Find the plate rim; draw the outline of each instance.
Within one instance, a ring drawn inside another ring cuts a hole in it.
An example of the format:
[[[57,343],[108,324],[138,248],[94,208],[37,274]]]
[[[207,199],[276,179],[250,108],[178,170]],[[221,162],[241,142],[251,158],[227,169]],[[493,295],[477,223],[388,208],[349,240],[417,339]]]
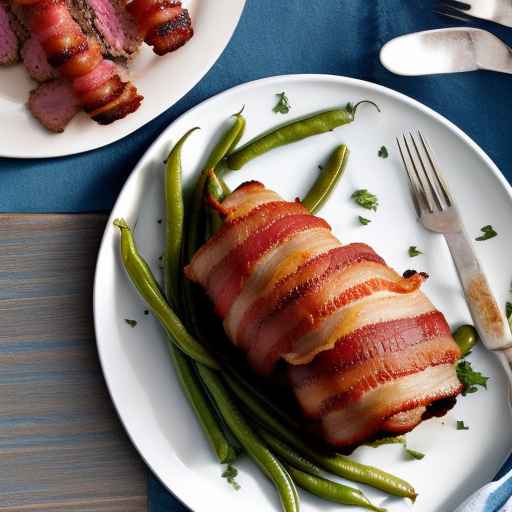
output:
[[[61,149],[56,152],[50,151],[40,151],[36,154],[21,153],[18,151],[10,153],[9,148],[0,146],[0,158],[8,158],[16,160],[21,159],[34,159],[59,158],[83,154],[89,152],[106,147],[128,137],[141,129],[171,108],[193,89],[205,76],[213,67],[223,54],[230,42],[237,28],[244,13],[247,2],[247,0],[229,0],[231,6],[235,6],[232,26],[226,32],[222,43],[218,53],[211,55],[206,61],[204,66],[178,96],[163,102],[157,110],[144,116],[143,112],[135,113],[135,116],[139,115],[141,119],[140,123],[136,123],[128,132],[121,135],[116,135],[104,142],[99,141],[90,147],[84,147],[77,150],[69,149]],[[72,140],[71,143],[64,146],[56,146],[54,147],[73,148]],[[48,144],[46,147],[53,148],[54,144]],[[44,127],[38,125],[37,129],[44,129]],[[66,135],[63,133],[54,135],[61,136]],[[15,66],[22,66],[21,61]],[[27,128],[32,129],[29,125]],[[29,143],[26,147],[30,147]]]
[[[304,74],[293,74],[275,75],[246,82],[228,89],[202,101],[195,106],[183,113],[168,125],[147,149],[134,167],[120,191],[109,216],[100,243],[95,268],[93,290],[93,309],[94,329],[99,360],[109,395],[126,433],[139,454],[153,474],[172,495],[188,508],[192,506],[192,500],[189,496],[183,497],[183,492],[174,490],[161,479],[155,467],[148,461],[141,447],[128,427],[128,422],[124,420],[122,411],[113,394],[109,377],[105,370],[103,354],[99,340],[99,328],[97,311],[101,286],[99,282],[101,272],[100,261],[107,250],[107,236],[112,227],[112,223],[117,214],[116,210],[130,184],[142,170],[154,147],[159,146],[162,140],[166,139],[174,124],[179,122],[184,117],[197,110],[215,102],[219,98],[225,98],[244,90],[248,90],[283,80],[295,82],[308,81],[334,82],[343,85],[347,84],[383,94],[419,110],[439,122],[459,137],[468,145],[492,172],[506,191],[512,202],[512,187],[494,162],[476,142],[460,128],[441,114],[419,101],[405,94],[385,86],[364,80],[351,77],[329,74]],[[505,453],[503,463],[507,460],[510,455]]]

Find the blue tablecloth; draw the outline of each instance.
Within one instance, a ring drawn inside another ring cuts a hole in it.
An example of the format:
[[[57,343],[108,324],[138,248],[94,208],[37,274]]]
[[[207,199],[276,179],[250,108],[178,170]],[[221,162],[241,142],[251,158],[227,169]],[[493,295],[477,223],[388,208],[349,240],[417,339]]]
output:
[[[450,21],[432,14],[433,0],[419,0],[408,2],[401,0],[287,0],[283,2],[272,0],[248,0],[243,16],[230,44],[218,61],[200,83],[172,108],[144,127],[125,139],[102,149],[73,157],[45,160],[16,160],[0,159],[0,212],[82,212],[110,210],[125,180],[141,155],[161,131],[179,115],[206,98],[238,84],[266,76],[293,73],[324,73],[351,76],[383,84],[415,98],[441,113],[468,133],[490,156],[508,179],[512,181],[512,145],[510,141],[510,123],[512,108],[512,77],[486,72],[415,78],[398,77],[388,72],[379,64],[378,54],[380,47],[391,38],[408,32],[453,25]],[[150,478],[150,510],[156,512],[185,510],[154,478]],[[512,30],[475,21],[474,25],[489,29],[512,46]]]

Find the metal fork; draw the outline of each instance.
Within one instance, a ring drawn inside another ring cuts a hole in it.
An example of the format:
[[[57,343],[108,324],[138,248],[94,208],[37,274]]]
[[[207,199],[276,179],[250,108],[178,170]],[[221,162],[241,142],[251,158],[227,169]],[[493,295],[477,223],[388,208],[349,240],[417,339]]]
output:
[[[403,164],[408,177],[413,200],[418,216],[424,227],[432,231],[443,234],[453,258],[475,326],[483,343],[490,351],[501,351],[499,355],[512,383],[512,376],[507,359],[512,362],[512,339],[508,325],[498,306],[463,226],[462,221],[451,194],[435,160],[431,147],[419,130],[416,136],[411,133],[396,139]]]
[[[478,18],[494,22],[512,28],[512,0],[465,0],[464,2],[456,0],[441,0],[435,12],[439,14],[459,20],[465,21],[469,21],[473,18]]]

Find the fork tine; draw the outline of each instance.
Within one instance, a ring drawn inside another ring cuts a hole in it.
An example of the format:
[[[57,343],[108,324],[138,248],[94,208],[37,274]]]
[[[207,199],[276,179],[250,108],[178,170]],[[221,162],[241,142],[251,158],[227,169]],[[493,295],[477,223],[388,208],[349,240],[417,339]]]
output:
[[[409,187],[413,201],[414,206],[416,210],[418,217],[422,216],[421,215],[421,209],[419,201],[419,197],[421,193],[418,189],[408,164],[407,164],[402,146],[398,137],[397,136],[396,140],[399,151],[402,161],[404,169],[408,177]]]
[[[438,208],[442,211],[444,210],[446,206],[441,195],[435,179],[435,171],[433,173],[429,165],[425,165],[426,158],[422,157],[422,155],[418,146],[415,138],[411,132],[410,137],[418,158],[420,164],[424,174],[435,203],[436,203]]]
[[[428,159],[439,188],[442,192],[444,196],[446,203],[449,207],[453,205],[453,200],[446,183],[445,179],[440,170],[434,157],[433,152],[427,140],[423,137],[422,133],[418,129],[418,134],[420,139],[426,155]]]
[[[432,214],[434,211],[434,206],[431,194],[428,186],[425,182],[425,177],[419,168],[417,160],[418,156],[414,157],[406,137],[404,133],[402,136],[407,153],[412,164],[419,188],[421,192],[421,196],[426,207]]]

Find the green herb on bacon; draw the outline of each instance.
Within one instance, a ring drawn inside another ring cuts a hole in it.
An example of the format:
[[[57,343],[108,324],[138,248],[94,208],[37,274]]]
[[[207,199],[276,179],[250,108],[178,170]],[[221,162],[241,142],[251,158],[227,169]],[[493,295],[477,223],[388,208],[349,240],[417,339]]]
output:
[[[462,391],[462,395],[465,396],[468,394],[478,391],[477,385],[486,388],[487,388],[487,384],[488,378],[481,373],[473,370],[471,363],[468,361],[464,360],[459,362],[456,369],[458,378],[464,387]]]

